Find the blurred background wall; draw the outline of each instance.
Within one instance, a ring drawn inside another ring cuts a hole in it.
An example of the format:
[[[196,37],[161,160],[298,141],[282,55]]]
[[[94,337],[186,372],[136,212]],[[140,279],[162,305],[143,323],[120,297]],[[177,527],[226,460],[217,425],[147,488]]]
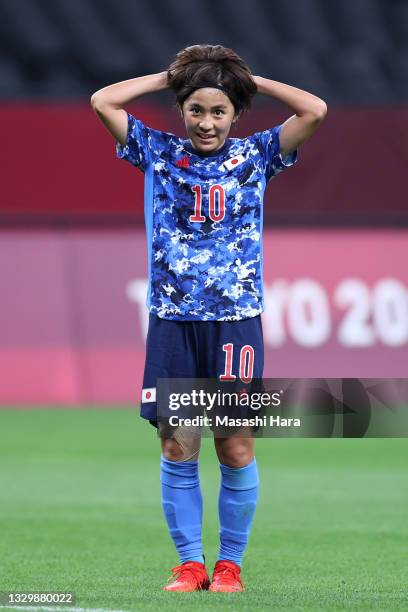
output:
[[[221,44],[234,48],[250,64],[251,72],[309,90],[327,101],[330,113],[312,140],[300,149],[299,163],[272,182],[265,197],[265,238],[264,243],[266,310],[263,316],[266,348],[266,376],[323,376],[406,377],[408,372],[408,197],[406,180],[408,151],[408,3],[404,0],[298,0],[294,2],[227,0],[216,2],[109,0],[0,0],[0,121],[2,125],[0,223],[0,276],[2,300],[0,323],[0,404],[41,404],[138,403],[143,364],[147,314],[145,304],[147,264],[143,223],[143,174],[115,158],[113,140],[94,115],[88,101],[93,92],[109,83],[164,70],[179,49],[195,43]],[[128,109],[150,126],[183,135],[183,128],[169,91],[143,97]],[[252,112],[242,119],[233,136],[244,136],[282,122],[292,113],[269,98],[257,95]]]

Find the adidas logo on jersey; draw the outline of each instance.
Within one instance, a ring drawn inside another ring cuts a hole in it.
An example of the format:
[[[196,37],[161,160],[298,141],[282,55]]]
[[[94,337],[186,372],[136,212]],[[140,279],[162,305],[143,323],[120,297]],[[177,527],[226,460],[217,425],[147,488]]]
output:
[[[225,161],[219,168],[221,170],[227,169],[228,170],[232,170],[245,161],[245,157],[241,154],[238,155]]]
[[[183,158],[177,160],[176,162],[176,166],[182,168],[189,168],[189,160],[188,156],[184,156]]]

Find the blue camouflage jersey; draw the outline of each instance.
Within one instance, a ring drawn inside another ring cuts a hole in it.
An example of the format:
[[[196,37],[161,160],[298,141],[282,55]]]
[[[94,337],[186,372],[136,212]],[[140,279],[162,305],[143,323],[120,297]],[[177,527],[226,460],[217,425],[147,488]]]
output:
[[[189,321],[235,321],[254,317],[263,311],[262,246],[263,195],[268,181],[296,161],[296,151],[283,159],[280,154],[279,135],[281,125],[242,139],[230,138],[213,155],[201,156],[192,147],[190,140],[184,140],[172,134],[151,129],[128,113],[128,132],[125,146],[116,145],[117,156],[130,162],[145,174],[145,219],[147,235],[149,278],[147,305],[151,313],[165,319]]]

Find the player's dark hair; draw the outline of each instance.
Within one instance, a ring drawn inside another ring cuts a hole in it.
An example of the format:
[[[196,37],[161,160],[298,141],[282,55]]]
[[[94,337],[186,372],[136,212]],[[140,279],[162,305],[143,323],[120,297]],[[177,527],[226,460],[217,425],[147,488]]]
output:
[[[214,86],[222,90],[230,99],[235,109],[236,114],[248,110],[251,106],[251,100],[257,91],[257,87],[252,77],[250,69],[243,59],[234,50],[218,45],[203,44],[186,47],[177,53],[167,72],[167,81],[169,88],[175,92],[177,105],[181,108],[184,102],[197,88],[205,86],[209,87]]]

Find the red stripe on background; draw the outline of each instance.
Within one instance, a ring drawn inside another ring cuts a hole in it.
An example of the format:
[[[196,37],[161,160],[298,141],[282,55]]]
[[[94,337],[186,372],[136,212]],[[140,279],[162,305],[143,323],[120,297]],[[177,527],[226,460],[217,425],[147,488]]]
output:
[[[126,162],[116,159],[114,141],[88,105],[80,104],[42,105],[0,104],[0,120],[2,127],[2,146],[0,150],[0,162],[3,172],[0,212],[14,215],[22,213],[41,214],[136,214],[143,217],[143,174]],[[358,108],[333,108],[329,109],[327,118],[311,140],[301,149],[297,166],[278,177],[266,194],[265,213],[267,219],[272,206],[274,213],[290,215],[294,213],[310,216],[316,213],[359,215],[378,213],[406,213],[407,185],[405,179],[406,159],[405,144],[408,139],[408,107]],[[186,137],[184,127],[175,110],[154,104],[139,104],[128,108],[149,127]],[[240,120],[238,128],[231,133],[231,137],[241,137],[271,128],[288,118],[290,111],[267,105],[255,109]]]

